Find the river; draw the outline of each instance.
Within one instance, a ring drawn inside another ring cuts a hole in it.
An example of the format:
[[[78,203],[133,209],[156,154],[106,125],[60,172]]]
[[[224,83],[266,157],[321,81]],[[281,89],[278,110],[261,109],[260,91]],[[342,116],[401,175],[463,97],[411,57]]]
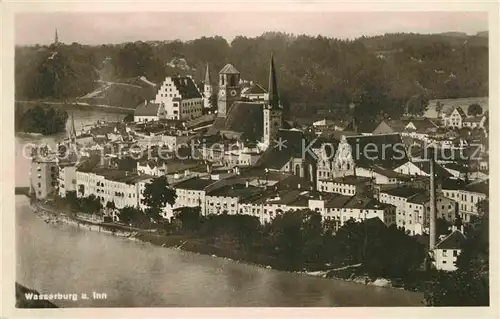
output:
[[[423,298],[423,294],[335,280],[318,278],[301,274],[286,273],[223,259],[165,248],[100,233],[79,229],[73,226],[61,224],[47,224],[33,214],[25,197],[16,195],[16,280],[23,285],[43,293],[71,293],[92,295],[93,293],[106,294],[106,298],[100,299],[53,301],[57,305],[63,307],[130,307],[205,306],[209,307],[252,306],[286,307],[309,306],[319,307],[334,306],[419,306]],[[42,142],[55,146],[55,138],[16,137],[16,186],[28,186],[29,160],[22,156],[22,145],[27,142]],[[78,120],[77,126],[105,119],[106,113],[91,112]]]

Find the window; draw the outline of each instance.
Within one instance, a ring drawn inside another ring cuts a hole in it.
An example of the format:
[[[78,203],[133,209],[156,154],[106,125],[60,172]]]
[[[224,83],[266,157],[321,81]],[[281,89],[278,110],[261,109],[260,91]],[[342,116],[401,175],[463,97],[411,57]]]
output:
[[[453,256],[456,257],[458,256],[458,250],[453,250]]]
[[[442,253],[442,255],[443,257],[447,257],[447,250],[443,250]]]
[[[442,263],[445,264],[447,263],[446,260],[443,260]]]

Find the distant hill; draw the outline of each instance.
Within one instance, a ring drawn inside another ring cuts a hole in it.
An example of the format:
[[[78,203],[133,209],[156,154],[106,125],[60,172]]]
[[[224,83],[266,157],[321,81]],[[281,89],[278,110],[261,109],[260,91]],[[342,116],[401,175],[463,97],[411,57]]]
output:
[[[382,117],[398,117],[410,102],[428,99],[442,99],[465,98],[473,96],[488,96],[488,43],[487,32],[469,36],[463,33],[451,32],[439,34],[396,33],[346,40],[318,36],[294,35],[277,32],[268,32],[256,37],[237,36],[230,43],[222,37],[204,37],[188,41],[155,41],[127,43],[118,45],[86,46],[77,44],[61,45],[61,64],[56,67],[46,62],[51,49],[47,47],[16,47],[16,98],[72,98],[86,99],[92,102],[134,108],[157,89],[148,82],[159,83],[167,76],[191,74],[196,82],[203,80],[205,67],[208,62],[215,83],[218,71],[227,63],[231,63],[241,72],[242,78],[264,84],[268,82],[269,54],[274,53],[278,77],[280,96],[285,107],[296,116],[307,116],[321,109],[329,109],[340,117],[347,115],[349,103],[354,102],[359,115],[371,118]],[[65,80],[59,82],[61,74]]]
[[[445,33],[440,33],[440,35],[447,36],[455,37],[466,38],[468,37],[468,34],[463,32],[443,32]]]
[[[156,84],[148,80],[144,77],[133,77],[135,78],[120,79],[115,82],[110,82],[104,81],[100,82],[100,87],[93,91],[77,99],[79,102],[83,102],[91,104],[100,104],[135,109],[140,104],[147,100],[153,99],[157,90]]]
[[[476,35],[476,36],[481,37],[487,37],[489,36],[489,32],[487,31],[480,31],[482,32],[478,32]]]

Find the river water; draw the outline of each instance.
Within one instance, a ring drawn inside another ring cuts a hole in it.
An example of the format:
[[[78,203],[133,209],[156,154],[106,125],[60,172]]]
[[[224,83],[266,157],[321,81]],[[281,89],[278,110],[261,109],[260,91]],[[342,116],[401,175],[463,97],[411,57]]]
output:
[[[16,279],[20,284],[43,293],[79,294],[77,300],[54,301],[56,305],[63,307],[120,307],[215,306],[219,307],[242,306],[294,307],[303,306],[421,306],[422,294],[335,280],[318,278],[301,274],[286,273],[223,259],[165,248],[61,224],[47,224],[33,214],[25,197],[16,195]],[[28,186],[29,159],[23,158],[21,150],[25,142],[42,142],[54,146],[55,138],[26,137],[16,137],[16,186]],[[92,112],[78,121],[83,124],[105,119],[106,113]],[[100,299],[92,299],[94,292],[102,295]],[[89,296],[88,300],[80,299],[83,292]]]

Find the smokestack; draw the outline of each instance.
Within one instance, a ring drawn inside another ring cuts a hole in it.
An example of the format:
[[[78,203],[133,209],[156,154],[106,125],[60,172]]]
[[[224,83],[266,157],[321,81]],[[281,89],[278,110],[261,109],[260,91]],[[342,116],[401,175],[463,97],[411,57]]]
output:
[[[435,157],[431,156],[430,161],[430,232],[429,236],[430,240],[430,246],[429,248],[432,252],[436,243],[436,208],[435,179],[434,158]]]

